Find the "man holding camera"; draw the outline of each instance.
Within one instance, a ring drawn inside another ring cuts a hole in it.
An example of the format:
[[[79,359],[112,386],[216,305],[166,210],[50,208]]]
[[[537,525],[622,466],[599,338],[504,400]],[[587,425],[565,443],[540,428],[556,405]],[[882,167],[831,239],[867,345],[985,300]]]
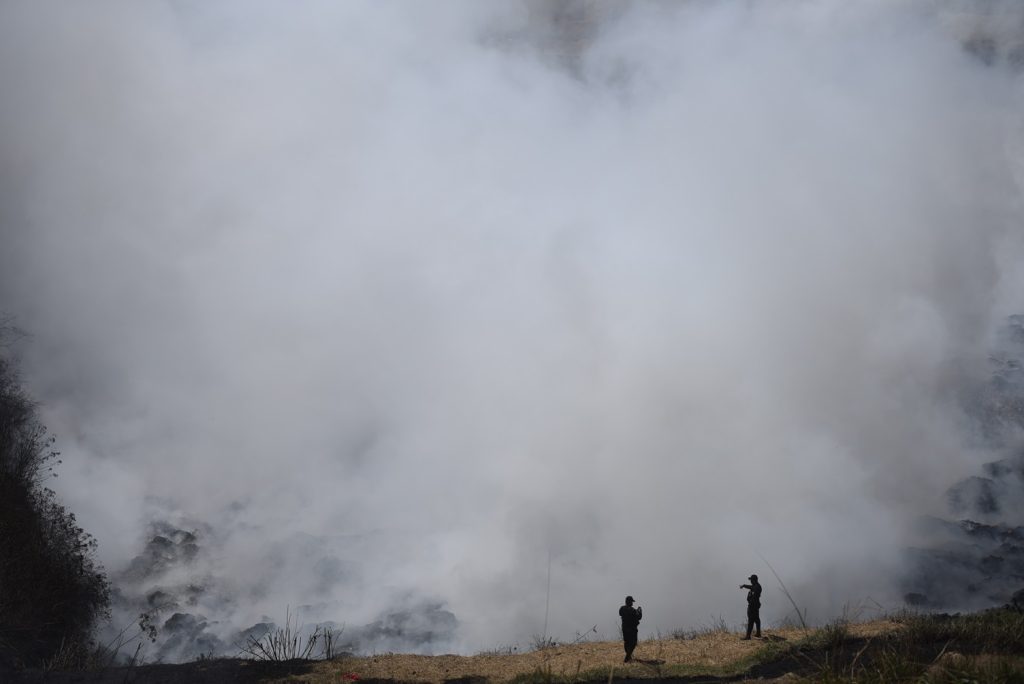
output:
[[[637,644],[639,623],[642,618],[642,608],[639,607],[633,608],[634,598],[628,595],[625,599],[625,605],[619,608],[619,613],[622,623],[622,631],[624,642],[625,654],[624,663],[632,661],[632,654]]]

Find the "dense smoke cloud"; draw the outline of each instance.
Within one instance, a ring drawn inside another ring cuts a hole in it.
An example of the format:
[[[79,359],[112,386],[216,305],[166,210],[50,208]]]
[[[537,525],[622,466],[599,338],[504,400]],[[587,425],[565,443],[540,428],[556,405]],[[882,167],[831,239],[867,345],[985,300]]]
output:
[[[1013,3],[869,2],[678,3],[410,2],[31,2],[0,6],[0,307],[33,335],[22,351],[26,376],[66,457],[57,488],[97,539],[108,570],[123,568],[140,550],[154,519],[206,531],[200,575],[218,578],[224,597],[196,609],[238,628],[303,604],[315,618],[364,625],[395,605],[439,601],[460,620],[453,640],[433,647],[472,650],[529,639],[543,630],[550,558],[549,634],[563,639],[593,626],[612,639],[620,600],[632,592],[646,609],[641,634],[744,616],[739,583],[770,561],[815,620],[827,619],[849,601],[896,602],[901,555],[918,516],[942,511],[944,489],[992,456],[964,427],[957,388],[985,375],[988,347],[1001,319],[1022,309],[1022,91],[1013,51],[1024,39]],[[768,624],[790,611],[769,578],[763,603]]]

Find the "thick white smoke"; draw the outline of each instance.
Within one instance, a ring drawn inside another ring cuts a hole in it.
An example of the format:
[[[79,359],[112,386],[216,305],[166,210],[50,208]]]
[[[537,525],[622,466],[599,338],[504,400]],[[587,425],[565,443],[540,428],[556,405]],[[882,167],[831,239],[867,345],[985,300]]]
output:
[[[0,307],[34,336],[25,347],[25,374],[65,455],[57,489],[100,543],[101,560],[114,571],[139,552],[151,519],[194,519],[210,525],[205,572],[222,579],[233,599],[204,609],[238,628],[302,604],[320,605],[318,618],[361,625],[412,596],[445,602],[461,623],[452,648],[470,651],[528,639],[543,630],[550,556],[549,634],[562,639],[596,624],[602,637],[616,636],[616,607],[629,592],[646,608],[642,634],[744,615],[742,583],[752,571],[763,576],[766,623],[790,612],[758,553],[769,560],[814,620],[828,619],[849,600],[891,601],[914,518],[941,510],[943,490],[986,457],[966,447],[956,399],[961,381],[983,374],[988,341],[997,322],[1022,307],[1021,84],[1005,41],[1024,41],[1022,18],[1009,3],[903,1],[547,3],[541,2],[26,2],[0,5]],[[963,46],[996,24],[994,59]]]

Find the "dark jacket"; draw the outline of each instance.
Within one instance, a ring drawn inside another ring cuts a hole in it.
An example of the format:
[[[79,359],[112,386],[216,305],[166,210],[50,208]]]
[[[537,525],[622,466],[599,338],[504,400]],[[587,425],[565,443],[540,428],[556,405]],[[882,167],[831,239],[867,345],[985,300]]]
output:
[[[760,608],[760,599],[762,588],[759,583],[755,582],[753,585],[741,585],[744,587],[748,588],[747,603],[748,601],[748,608]]]
[[[623,631],[634,631],[638,629],[638,625],[642,617],[642,610],[628,605],[623,605],[619,610],[619,615],[622,620],[622,627]]]

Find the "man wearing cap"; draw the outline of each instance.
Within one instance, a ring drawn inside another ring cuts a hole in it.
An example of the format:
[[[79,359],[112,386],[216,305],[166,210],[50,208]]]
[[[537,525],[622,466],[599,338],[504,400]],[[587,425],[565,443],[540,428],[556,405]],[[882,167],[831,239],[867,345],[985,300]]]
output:
[[[628,595],[625,599],[625,605],[619,608],[619,613],[622,623],[622,630],[624,642],[625,654],[624,662],[630,662],[632,659],[632,654],[637,644],[638,630],[639,623],[642,618],[642,608],[639,607],[633,608],[634,598]]]
[[[760,599],[762,588],[758,581],[757,574],[753,574],[748,578],[752,584],[743,584],[739,587],[748,589],[747,602],[747,614],[748,620],[746,634],[743,640],[750,640],[752,630],[756,624],[756,637],[761,639],[761,626],[759,614],[760,605]]]

